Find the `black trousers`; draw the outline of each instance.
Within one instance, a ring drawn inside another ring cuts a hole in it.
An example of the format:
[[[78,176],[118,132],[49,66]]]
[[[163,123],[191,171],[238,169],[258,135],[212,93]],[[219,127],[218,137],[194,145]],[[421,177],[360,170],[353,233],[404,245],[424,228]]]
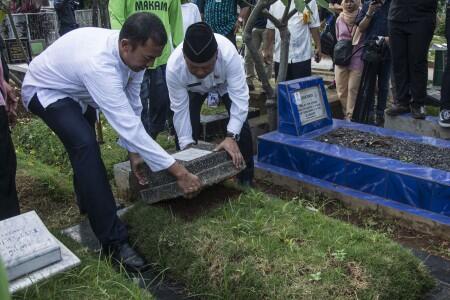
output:
[[[16,169],[17,164],[16,159],[15,150],[11,139],[8,120],[5,106],[0,106],[0,221],[17,215],[20,213],[15,181]]]
[[[444,109],[450,110],[450,62],[449,58],[448,51],[447,52],[446,64],[445,67],[442,81],[441,98],[441,108]],[[449,44],[450,42],[450,8],[447,8],[446,15],[445,35],[447,40],[447,44]]]
[[[44,109],[35,94],[29,105],[29,110],[41,118],[60,139],[68,153],[74,175],[74,182],[77,199],[82,208],[86,210],[91,227],[102,245],[106,245],[123,242],[127,241],[128,237],[127,231],[125,226],[116,215],[116,205],[107,176],[106,170],[102,160],[99,146],[96,139],[94,125],[95,119],[90,114],[84,115],[79,104],[70,98],[65,98],[61,99]]]
[[[309,58],[309,60],[301,62],[293,63],[289,63],[288,66],[285,82],[286,81],[302,78],[311,76],[312,72],[311,67],[311,61]],[[280,63],[275,62],[274,64],[275,78],[279,77],[278,76],[279,71]]]
[[[435,27],[435,18],[430,18],[415,22],[400,22],[390,21],[389,25],[390,47],[392,55],[393,65],[393,74],[395,81],[396,97],[395,101],[399,104],[404,105],[412,104],[418,106],[424,104],[427,95],[426,90],[427,86],[428,72],[427,59],[428,51]]]
[[[253,142],[250,127],[247,119],[243,125],[240,135],[240,140],[238,141],[238,145],[241,152],[246,163],[246,169],[241,172],[237,177],[239,181],[249,181],[253,180],[254,171],[253,150]],[[193,93],[189,93],[190,99],[189,109],[190,111],[190,117],[193,134],[193,138],[196,142],[199,140],[201,128],[200,117],[201,108],[205,100],[206,96],[205,94]],[[228,94],[224,94],[221,99],[230,115],[231,101]]]

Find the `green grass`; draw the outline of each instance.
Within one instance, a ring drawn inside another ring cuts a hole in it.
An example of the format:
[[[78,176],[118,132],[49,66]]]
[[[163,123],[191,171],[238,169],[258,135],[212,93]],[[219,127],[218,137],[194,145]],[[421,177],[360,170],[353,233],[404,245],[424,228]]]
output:
[[[206,102],[202,105],[201,112],[202,115],[212,115],[222,113],[227,111],[224,104],[222,103],[217,107],[209,107]]]
[[[56,233],[83,220],[79,214],[74,195],[72,180],[72,174],[67,155],[59,140],[41,120],[33,119],[23,120],[14,128],[13,137],[15,142],[18,166],[16,179],[22,212],[35,210],[49,229]],[[63,273],[34,285],[27,290],[16,293],[13,299],[33,299],[52,300],[67,299],[154,299],[151,295],[141,289],[129,279],[125,273],[112,267],[110,262],[89,251],[67,237],[57,234],[58,238],[76,254],[82,261],[81,266]],[[105,143],[101,145],[103,157],[108,173],[112,174],[113,164],[125,160],[126,152],[116,144],[117,136],[107,123],[103,123],[103,130]],[[158,139],[162,146],[168,148],[174,147],[173,140],[168,139],[167,135],[162,134]]]
[[[81,265],[65,272],[57,275],[51,279],[40,282],[27,289],[14,294],[13,299],[56,300],[77,300],[81,299],[85,300],[112,299],[154,299],[150,294],[137,286],[123,271],[113,267],[110,261],[100,257],[66,237],[59,235],[57,237],[75,253],[81,259]]]
[[[173,216],[166,209],[139,204],[126,215],[132,238],[149,260],[155,262],[172,277],[184,283],[190,294],[213,299],[392,299],[420,299],[426,291],[433,286],[433,281],[419,261],[409,252],[383,235],[367,230],[359,229],[343,222],[331,219],[318,212],[309,210],[299,201],[282,201],[254,191],[249,191],[219,208],[190,222]]]
[[[13,132],[13,137],[17,150],[22,152],[44,163],[58,168],[62,173],[71,174],[72,172],[69,159],[64,147],[58,138],[48,127],[43,121],[37,118],[19,122]],[[102,125],[104,141],[100,146],[104,163],[107,170],[109,179],[113,177],[113,165],[119,162],[127,160],[127,151],[117,145],[117,134],[104,119]]]
[[[17,152],[23,153],[29,159],[39,161],[45,164],[55,167],[64,174],[72,174],[69,158],[62,144],[58,138],[48,127],[43,121],[37,118],[25,120],[20,121],[13,131],[13,138]],[[117,142],[118,137],[116,133],[108,123],[103,118],[102,125],[104,143],[100,145],[102,156],[107,172],[109,180],[113,178],[113,165],[127,160],[127,151],[119,146]],[[175,149],[175,144],[173,138],[169,138],[165,132],[158,136],[157,142],[165,149]]]
[[[15,293],[13,299],[40,299],[44,300],[77,299],[154,299],[151,295],[138,287],[123,271],[112,267],[111,262],[98,256],[72,240],[58,233],[62,229],[79,222],[84,218],[79,215],[75,202],[70,174],[61,173],[58,168],[43,163],[29,155],[25,155],[21,150],[16,150],[18,163],[17,180],[21,207],[23,212],[30,210],[35,210],[49,229],[53,231],[55,235],[79,257],[82,265],[34,285],[26,290]]]
[[[430,45],[430,48],[434,44],[446,44],[447,42],[445,36],[434,35]],[[432,64],[434,64],[435,60],[435,51],[431,50],[428,51],[428,62]]]
[[[425,107],[426,111],[426,115],[434,116],[438,116],[439,115],[440,109],[439,107],[429,106],[427,106]]]

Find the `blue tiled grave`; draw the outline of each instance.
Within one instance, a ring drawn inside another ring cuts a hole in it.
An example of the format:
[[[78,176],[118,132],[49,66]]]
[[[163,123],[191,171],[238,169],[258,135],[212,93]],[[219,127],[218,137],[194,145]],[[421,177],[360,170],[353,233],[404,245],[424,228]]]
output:
[[[331,119],[329,108],[322,80],[316,76],[303,79],[281,83],[278,88],[279,94],[279,130],[258,137],[258,153],[256,157],[256,167],[262,170],[280,175],[326,189],[349,195],[403,212],[431,220],[450,227],[450,172],[417,165],[350,149],[342,146],[320,142],[316,138],[339,128],[346,128],[430,145],[447,149],[450,156],[450,141],[416,135],[408,133],[366,125]],[[306,111],[307,115],[302,117]]]

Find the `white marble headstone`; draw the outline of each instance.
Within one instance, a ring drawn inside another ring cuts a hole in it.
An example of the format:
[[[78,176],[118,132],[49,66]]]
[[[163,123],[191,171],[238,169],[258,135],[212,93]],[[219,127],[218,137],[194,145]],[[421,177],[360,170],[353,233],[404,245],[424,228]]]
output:
[[[40,280],[80,263],[79,259],[74,255],[49,232],[41,220],[35,212],[31,211],[12,218],[0,221],[0,255],[5,265],[10,285],[10,291],[13,292],[19,289],[24,288]]]
[[[0,222],[0,255],[4,261],[8,276],[10,281],[41,268],[61,260],[61,251],[58,244],[34,211],[32,211]]]

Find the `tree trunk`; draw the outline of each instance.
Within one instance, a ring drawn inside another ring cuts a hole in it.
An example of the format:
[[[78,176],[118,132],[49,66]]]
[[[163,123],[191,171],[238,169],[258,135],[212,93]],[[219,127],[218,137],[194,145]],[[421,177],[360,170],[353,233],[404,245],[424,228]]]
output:
[[[269,122],[269,130],[276,130],[276,97],[273,89],[270,83],[264,67],[264,63],[259,51],[255,46],[253,42],[252,36],[252,32],[256,21],[258,17],[262,14],[262,10],[268,7],[269,5],[274,3],[276,1],[270,0],[260,0],[252,11],[246,24],[244,31],[244,42],[254,62],[256,72],[262,84],[262,87],[264,91],[266,96],[266,100],[265,105],[267,109],[268,116]],[[275,121],[272,116],[275,111]]]
[[[109,0],[100,0],[100,5],[99,9],[100,13],[101,27],[104,28],[111,28],[109,15],[108,6]]]
[[[98,10],[99,6],[98,4],[98,0],[92,0],[92,22],[91,22],[93,27],[99,27],[98,16]]]
[[[279,69],[277,79],[277,83],[285,81],[286,79],[288,64],[289,55],[290,33],[287,26],[287,20],[285,24],[283,21],[283,26],[278,28],[280,32],[281,45],[280,46],[280,58]]]

